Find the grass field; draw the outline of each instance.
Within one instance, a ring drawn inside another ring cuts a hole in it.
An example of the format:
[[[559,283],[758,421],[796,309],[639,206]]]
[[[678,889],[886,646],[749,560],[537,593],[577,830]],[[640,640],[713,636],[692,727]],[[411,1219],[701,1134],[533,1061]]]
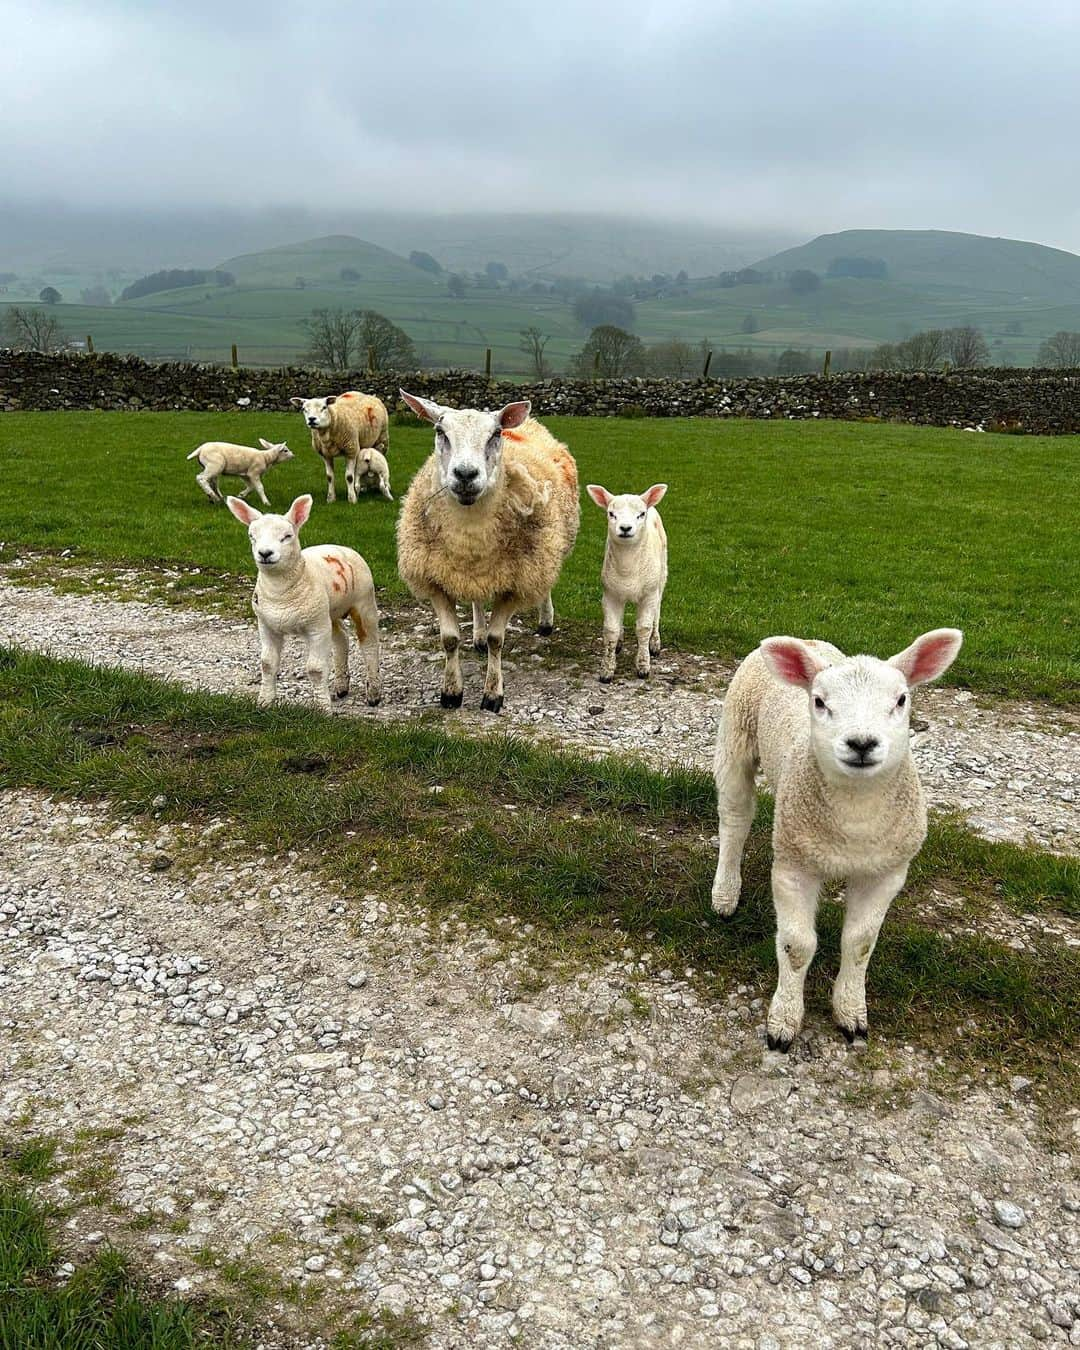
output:
[[[669,481],[663,513],[671,538],[671,574],[664,612],[666,641],[684,648],[740,657],[766,635],[785,632],[826,637],[844,649],[890,654],[930,627],[953,624],[966,630],[966,645],[949,678],[986,692],[1080,700],[1080,598],[1078,451],[1075,439],[976,435],[942,429],[852,423],[552,418],[549,423],[576,453],[582,483],[597,480],[618,491]],[[367,496],[356,506],[323,503],[323,472],[297,415],[28,413],[0,417],[0,540],[10,549],[76,550],[88,559],[140,562],[176,561],[241,573],[252,571],[245,532],[222,508],[212,507],[197,489],[186,453],[204,439],[288,438],[298,458],[267,475],[268,492],[278,510],[299,492],[313,491],[317,503],[304,542],[339,542],[359,548],[371,565],[386,607],[406,595],[396,573],[394,535],[397,507]],[[599,573],[606,521],[585,498],[581,533],[555,596],[560,622],[581,630],[585,640],[599,640]],[[429,430],[393,427],[390,463],[399,496],[432,443]]]

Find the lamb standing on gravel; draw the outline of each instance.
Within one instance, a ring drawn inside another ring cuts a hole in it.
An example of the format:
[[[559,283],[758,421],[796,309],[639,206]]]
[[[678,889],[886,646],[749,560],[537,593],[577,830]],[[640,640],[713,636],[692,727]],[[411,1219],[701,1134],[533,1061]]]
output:
[[[883,919],[926,835],[926,807],[909,740],[910,689],[940,676],[954,661],[963,640],[960,630],[939,629],[925,634],[888,662],[869,656],[846,657],[830,644],[785,637],[770,637],[737,668],[724,702],[714,758],[719,817],[719,859],[711,896],[714,911],[726,916],[736,911],[741,885],[741,858],[755,810],[755,763],[760,763],[775,798],[772,879],[779,980],[767,1017],[768,1048],[787,1051],[803,1022],[805,978],[816,949],[815,913],[823,882],[846,881],[840,967],[831,998],[835,1020],[849,1042],[868,1036],[865,976]]]
[[[589,484],[586,489],[591,499],[607,513],[608,531],[601,576],[603,588],[604,641],[600,681],[607,684],[614,678],[617,652],[621,647],[626,604],[634,604],[636,611],[637,654],[636,671],[641,679],[650,675],[650,657],[660,653],[660,609],[668,574],[667,535],[656,507],[667,491],[667,484],[655,484],[644,493],[614,496],[600,485]]]
[[[264,707],[274,700],[283,639],[286,634],[300,634],[307,644],[307,672],[318,708],[331,711],[330,671],[332,659],[335,697],[343,699],[349,693],[348,644],[342,620],[349,616],[364,660],[367,704],[380,702],[378,614],[371,573],[364,559],[352,549],[331,544],[300,549],[299,531],[311,512],[312,498],[306,494],[294,500],[285,516],[260,513],[237,497],[229,496],[226,504],[237,519],[247,526],[258,574],[252,605],[258,621],[261,649],[261,686],[257,702]]]
[[[576,464],[567,447],[556,440],[541,423],[529,417],[530,402],[512,402],[497,412],[451,409],[401,391],[403,399],[418,415],[436,425],[435,450],[415,476],[406,495],[398,523],[398,561],[400,574],[417,598],[429,600],[438,619],[445,659],[441,704],[444,708],[460,707],[463,698],[457,601],[472,601],[474,647],[487,650],[487,669],[481,708],[497,713],[503,705],[502,651],[507,623],[517,610],[539,606],[539,633],[547,635],[553,631],[554,615],[551,592],[577,536],[580,514]],[[492,600],[490,624],[485,634],[484,604]]]
[[[387,454],[389,449],[388,416],[385,405],[378,398],[355,391],[348,391],[341,394],[315,398],[292,397],[289,403],[300,408],[311,435],[312,447],[323,459],[327,480],[327,504],[335,502],[334,460],[338,457],[345,457],[347,496],[350,503],[356,503],[358,487],[379,491],[384,498],[392,500]]]
[[[263,476],[272,465],[294,459],[294,455],[285,442],[274,444],[260,437],[261,450],[224,442],[205,442],[187,456],[188,461],[197,458],[202,468],[195,480],[212,502],[221,503],[224,499],[217,486],[217,479],[223,475],[243,477],[248,485],[239,495],[244,499],[253,488],[265,505],[270,504],[261,482]]]

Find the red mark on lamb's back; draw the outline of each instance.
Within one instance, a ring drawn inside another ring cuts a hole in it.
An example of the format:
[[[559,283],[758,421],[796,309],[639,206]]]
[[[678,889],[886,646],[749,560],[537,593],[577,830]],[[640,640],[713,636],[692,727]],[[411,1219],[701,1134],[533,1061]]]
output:
[[[324,561],[335,571],[336,575],[332,581],[332,588],[335,593],[344,593],[347,588],[347,582],[345,565],[340,559],[332,555],[327,555]]]

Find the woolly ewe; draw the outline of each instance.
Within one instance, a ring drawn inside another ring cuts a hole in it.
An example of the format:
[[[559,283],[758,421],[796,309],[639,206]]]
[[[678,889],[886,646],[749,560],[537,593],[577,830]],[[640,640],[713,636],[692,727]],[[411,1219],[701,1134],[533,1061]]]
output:
[[[388,417],[386,407],[378,398],[355,391],[347,391],[341,394],[315,398],[292,397],[289,402],[300,409],[311,435],[312,447],[323,459],[327,480],[327,504],[335,502],[334,460],[338,457],[345,457],[347,496],[350,503],[356,503],[358,487],[378,490],[386,500],[393,500],[386,454],[389,448]]]
[[[224,442],[205,442],[187,456],[188,461],[197,458],[203,471],[196,476],[196,482],[211,500],[219,503],[224,500],[217,486],[217,479],[223,475],[243,477],[248,485],[239,495],[244,499],[254,488],[265,505],[270,504],[261,482],[262,477],[272,465],[294,459],[293,453],[284,442],[275,444],[260,437],[261,450]]]
[[[380,700],[378,615],[371,573],[364,559],[351,549],[333,544],[300,549],[299,531],[311,512],[312,498],[308,494],[295,499],[285,516],[260,513],[236,496],[226,499],[230,512],[247,527],[258,574],[252,605],[258,622],[261,647],[261,685],[258,702],[264,707],[274,700],[283,638],[288,634],[299,634],[307,644],[307,670],[316,703],[323,711],[331,711],[330,674],[333,665],[334,695],[342,699],[349,693],[348,644],[342,620],[349,616],[364,660],[367,703],[376,705]]]
[[[481,708],[497,713],[503,705],[502,651],[507,623],[520,608],[539,606],[539,633],[551,634],[554,621],[551,591],[576,538],[580,514],[576,465],[566,446],[557,441],[539,422],[529,418],[529,402],[513,402],[497,412],[451,409],[401,391],[407,406],[436,427],[435,449],[411,483],[398,520],[398,561],[400,574],[417,598],[430,600],[439,623],[445,662],[441,706],[459,707],[463,697],[457,600],[473,603],[473,645],[487,652],[487,668]],[[484,605],[493,602],[486,634]]]
[[[656,507],[667,491],[667,484],[655,484],[640,495],[628,494],[614,496],[600,485],[589,484],[586,489],[591,499],[607,513],[608,531],[601,576],[603,588],[604,641],[600,681],[608,684],[614,677],[617,651],[621,648],[626,604],[635,605],[637,644],[636,674],[643,679],[650,674],[650,657],[660,653],[660,609],[668,573],[666,532]]]
[[[719,818],[719,860],[712,892],[712,907],[723,916],[733,913],[739,900],[741,859],[754,811],[754,763],[759,763],[775,796],[772,887],[777,923],[778,985],[767,1016],[768,1048],[787,1051],[802,1025],[806,974],[816,949],[815,915],[823,883],[833,879],[846,881],[840,967],[831,999],[835,1020],[849,1041],[868,1035],[865,976],[883,919],[926,835],[926,808],[909,741],[910,689],[940,676],[954,661],[963,640],[958,629],[939,629],[925,634],[887,662],[870,656],[846,657],[832,645],[786,637],[767,638],[738,668],[725,699],[716,747],[715,765]]]

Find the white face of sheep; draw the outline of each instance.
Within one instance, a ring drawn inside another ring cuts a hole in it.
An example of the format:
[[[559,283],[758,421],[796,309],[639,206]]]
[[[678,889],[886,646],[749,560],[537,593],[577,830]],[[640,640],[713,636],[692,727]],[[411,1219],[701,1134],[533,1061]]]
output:
[[[275,463],[285,462],[294,458],[293,452],[288,448],[287,443],[272,443],[265,439],[260,437],[258,442],[264,451],[273,452],[270,459]]]
[[[588,484],[586,490],[589,496],[596,504],[606,511],[609,537],[614,544],[626,543],[637,539],[641,534],[647,522],[649,508],[657,505],[667,491],[667,484],[655,484],[639,496],[634,494],[613,495],[600,485]]]
[[[962,633],[955,629],[938,629],[923,635],[903,651],[887,660],[866,656],[847,657],[833,663],[811,644],[789,637],[768,638],[761,645],[762,656],[776,677],[807,691],[812,751],[825,777],[832,781],[874,778],[894,768],[909,751],[910,689],[940,676],[954,661],[962,642]]]
[[[310,428],[323,430],[329,427],[331,420],[330,409],[337,400],[337,396],[328,396],[324,397],[303,399],[296,396],[290,399],[291,406],[299,407],[306,425]]]
[[[415,413],[435,426],[435,450],[437,454],[441,488],[448,493],[463,507],[471,507],[497,482],[501,463],[503,433],[521,425],[528,417],[531,404],[527,401],[511,403],[496,412],[467,409],[457,410],[443,407],[429,400],[411,395],[402,390],[401,397]]]
[[[285,515],[263,514],[238,497],[230,496],[225,501],[232,514],[243,524],[247,525],[253,557],[260,571],[270,571],[295,564],[300,554],[299,530],[309,517],[313,498],[306,494],[294,500]]]

